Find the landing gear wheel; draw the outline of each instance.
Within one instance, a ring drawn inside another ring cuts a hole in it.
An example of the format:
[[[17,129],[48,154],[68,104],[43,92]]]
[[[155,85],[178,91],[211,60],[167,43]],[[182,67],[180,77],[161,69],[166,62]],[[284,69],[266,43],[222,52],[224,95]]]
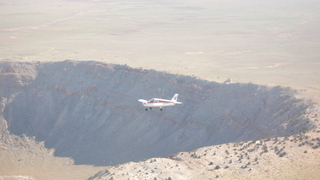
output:
[[[162,108],[160,108],[160,111],[162,111]]]
[[[148,111],[148,108],[146,108],[145,111]]]
[[[152,107],[150,107],[150,110],[152,110]]]

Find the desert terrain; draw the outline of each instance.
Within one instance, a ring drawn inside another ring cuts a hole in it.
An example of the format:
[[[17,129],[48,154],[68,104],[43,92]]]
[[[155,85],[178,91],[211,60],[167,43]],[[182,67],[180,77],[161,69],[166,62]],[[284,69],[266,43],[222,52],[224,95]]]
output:
[[[154,91],[136,93],[144,98],[172,94],[165,89],[176,90],[164,85],[165,80],[157,81],[163,73],[197,79],[197,84],[202,86],[205,80],[220,83],[235,84],[239,83],[250,84],[257,84],[262,87],[277,86],[292,88],[297,99],[303,99],[309,107],[301,111],[302,115],[309,114],[309,122],[317,126],[317,110],[310,110],[311,106],[320,104],[320,33],[320,2],[315,0],[299,1],[282,0],[278,1],[251,1],[241,2],[233,0],[197,1],[147,1],[65,0],[52,1],[46,0],[9,0],[0,1],[0,62],[60,62],[65,60],[94,61],[124,65],[134,68],[150,70],[150,78],[145,78],[149,84],[143,84]],[[36,98],[50,97],[42,93],[49,89],[66,95],[71,92],[84,93],[83,89],[68,89],[68,84],[74,81],[79,84],[84,83],[87,90],[95,91],[94,86],[85,84],[88,77],[81,75],[85,79],[74,79],[54,87],[38,84],[45,81],[38,78],[36,65],[29,69],[19,68],[13,65],[18,71],[10,72],[2,71],[0,85],[4,91],[1,92],[1,164],[7,164],[0,168],[0,179],[85,179],[102,170],[95,178],[119,178],[127,173],[99,164],[83,162],[72,159],[69,155],[78,153],[69,152],[57,158],[56,146],[49,147],[45,145],[47,139],[36,139],[43,136],[45,131],[26,131],[22,128],[17,132],[12,133],[13,130],[4,117],[14,119],[7,106],[16,95],[14,92],[25,92],[20,95],[31,102],[32,93],[37,92]],[[258,144],[254,153],[261,153],[263,143],[268,147],[269,151],[261,155],[260,167],[256,169],[251,167],[250,173],[244,175],[244,179],[253,178],[258,174],[265,179],[283,179],[287,177],[301,179],[315,179],[319,170],[318,149],[310,145],[300,145],[293,135],[283,134],[288,139],[280,138],[282,143],[286,143],[286,149],[292,147],[283,158],[279,158],[274,144],[275,136],[268,141],[262,139],[261,148]],[[204,156],[204,149],[193,149],[184,150],[168,159],[162,159],[167,163],[177,165],[177,159],[186,162],[205,164],[213,162],[212,166],[197,169],[193,171],[205,171],[202,176],[198,176],[192,171],[186,171],[196,167],[187,163],[182,166],[188,175],[178,176],[178,171],[170,171],[164,176],[141,176],[137,173],[126,176],[135,179],[156,177],[163,179],[170,177],[176,179],[205,179],[219,177],[231,180],[244,172],[249,172],[247,168],[241,168],[244,164],[224,166],[233,158],[228,156],[227,160],[217,160]],[[133,168],[144,168],[148,174],[155,168],[140,164],[153,161],[148,155],[148,161],[128,164]],[[39,87],[48,87],[47,89],[31,91],[21,91],[34,80]],[[230,145],[222,145],[220,153],[227,151],[234,154],[241,147],[236,141],[237,150],[227,149]],[[314,129],[304,135],[316,142],[318,128]],[[175,119],[173,110],[168,110],[173,114],[166,117],[167,123]],[[252,139],[238,139],[245,143],[265,137],[259,136]],[[203,158],[197,159],[189,155],[191,150]],[[278,169],[285,166],[283,171],[279,170],[275,174],[266,169]],[[139,113],[139,103],[136,107],[131,107],[130,111]],[[96,84],[99,91],[105,87],[101,83]],[[100,111],[105,108],[96,105],[94,111]],[[32,112],[45,115],[45,113],[31,108]],[[291,177],[285,172],[298,172]],[[17,105],[23,105],[22,101],[12,101]],[[66,112],[60,111],[62,117],[68,117]],[[67,72],[60,68],[58,72],[62,74]],[[107,107],[116,105],[103,102]],[[191,98],[185,98],[186,102],[192,102]],[[24,132],[30,132],[30,136],[24,136]],[[216,145],[205,149],[212,149],[220,146]],[[28,115],[28,120],[37,116]],[[214,170],[217,165],[224,168]],[[230,114],[237,117],[238,112]],[[194,116],[189,122],[196,121]],[[190,88],[179,89],[182,92]],[[203,95],[194,93],[194,97]],[[118,117],[119,113],[109,117]],[[146,124],[153,127],[153,122]],[[127,163],[120,168],[127,168]],[[128,173],[135,173],[131,168]],[[97,101],[99,97],[91,96]],[[157,117],[163,116],[156,112]],[[81,147],[78,143],[74,148]],[[133,93],[128,97],[134,98]],[[153,158],[159,157],[156,153]],[[17,125],[22,124],[16,120]],[[58,78],[53,82],[59,82]],[[60,104],[65,102],[61,99]],[[21,121],[25,118],[21,116]]]

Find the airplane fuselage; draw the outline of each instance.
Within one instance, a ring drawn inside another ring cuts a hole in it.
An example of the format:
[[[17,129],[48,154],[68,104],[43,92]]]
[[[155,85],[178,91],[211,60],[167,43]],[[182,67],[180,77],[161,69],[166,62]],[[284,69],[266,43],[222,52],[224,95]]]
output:
[[[154,99],[156,98],[152,99],[148,101],[143,103],[144,106],[147,107],[156,107],[171,106],[175,106],[173,105],[178,104],[177,102],[173,102],[169,100],[161,99]]]

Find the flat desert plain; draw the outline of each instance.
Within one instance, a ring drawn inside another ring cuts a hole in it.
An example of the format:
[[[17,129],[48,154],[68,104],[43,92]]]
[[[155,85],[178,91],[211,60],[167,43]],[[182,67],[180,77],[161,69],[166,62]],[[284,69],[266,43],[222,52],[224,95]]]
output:
[[[91,0],[59,0],[55,1],[43,0],[2,0],[0,6],[0,60],[13,61],[62,61],[67,59],[84,61],[91,60],[102,61],[107,63],[126,64],[130,66],[196,76],[203,79],[222,82],[229,78],[234,82],[251,82],[259,84],[267,84],[288,86],[301,91],[306,91],[315,102],[320,102],[320,32],[320,2],[316,0],[282,0],[278,1],[256,0],[243,1],[229,0],[170,1],[146,0],[129,1]]]
[[[66,59],[84,61],[93,60],[107,63],[124,64],[136,68],[153,69],[178,74],[190,75],[212,81],[223,82],[230,78],[234,82],[252,83],[284,86],[296,89],[302,97],[309,98],[319,105],[320,101],[320,0],[247,0],[243,1],[233,0],[137,0],[39,0],[1,0],[0,5],[0,61],[62,61]]]

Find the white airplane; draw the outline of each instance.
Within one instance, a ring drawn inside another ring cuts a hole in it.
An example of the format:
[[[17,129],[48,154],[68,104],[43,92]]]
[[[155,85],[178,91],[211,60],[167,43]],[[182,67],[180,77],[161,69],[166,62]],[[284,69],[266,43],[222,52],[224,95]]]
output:
[[[177,102],[178,96],[178,94],[175,94],[171,100],[156,98],[150,99],[149,101],[142,99],[137,100],[142,103],[145,107],[149,107],[151,111],[152,107],[160,107],[160,111],[162,111],[162,107],[165,106],[173,106],[177,104],[182,104],[182,102]],[[147,111],[148,109],[149,108],[144,109]]]

